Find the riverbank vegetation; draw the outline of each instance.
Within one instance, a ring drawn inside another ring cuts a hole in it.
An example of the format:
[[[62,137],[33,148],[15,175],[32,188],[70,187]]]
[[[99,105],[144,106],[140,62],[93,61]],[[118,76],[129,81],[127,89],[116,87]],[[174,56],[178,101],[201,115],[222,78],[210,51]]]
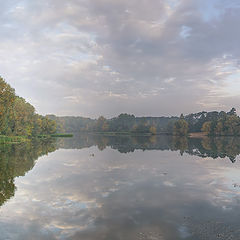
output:
[[[230,113],[232,114],[226,114],[221,117],[221,118],[214,120],[205,122],[202,127],[202,132],[204,132],[207,134],[205,135],[214,136],[240,136],[240,119],[238,115],[237,117],[236,110],[234,109],[232,109]]]
[[[124,113],[116,117],[109,119],[104,118],[106,117],[101,116],[97,119],[93,119],[81,117],[71,117],[73,116],[60,117],[53,115],[48,115],[48,119],[49,118],[57,122],[57,132],[68,132],[66,133],[86,132],[106,134],[137,135],[141,134],[146,135],[154,135],[160,133],[167,133],[167,130],[169,122],[174,122],[180,118],[176,117],[136,117],[132,115]]]
[[[24,99],[20,97],[15,94],[15,90],[0,77],[0,138],[0,142],[21,142],[26,140],[26,138],[32,137],[40,135],[45,135],[54,134],[56,131],[56,123],[52,120],[47,117],[42,116],[36,113],[35,108]]]
[[[229,112],[223,112],[225,111],[217,112],[218,111],[193,113],[185,116],[181,115],[180,117],[135,117],[134,115],[126,114],[121,114],[117,117],[107,119],[101,115],[98,119],[93,119],[81,117],[58,117],[54,115],[49,115],[47,117],[57,122],[57,132],[75,132],[73,133],[81,132],[85,132],[97,134],[108,135],[152,135],[165,134],[179,136],[187,136],[191,133],[191,136],[200,136],[240,136],[240,119],[236,113],[236,109],[232,108]]]

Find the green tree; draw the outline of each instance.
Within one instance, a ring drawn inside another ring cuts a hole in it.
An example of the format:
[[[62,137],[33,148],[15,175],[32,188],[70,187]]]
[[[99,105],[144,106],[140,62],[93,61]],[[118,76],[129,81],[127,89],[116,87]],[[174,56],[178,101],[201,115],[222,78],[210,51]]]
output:
[[[180,119],[175,122],[173,128],[173,135],[180,136],[187,136],[188,132],[188,124],[186,120],[184,120],[184,118],[182,114],[181,115]]]
[[[201,129],[201,131],[207,134],[208,136],[210,134],[211,130],[211,123],[212,122],[208,121],[204,123]]]
[[[0,77],[0,134],[5,135],[31,136],[35,136],[39,134],[53,134],[56,130],[56,122],[40,115],[36,114],[35,109],[30,103],[26,102],[23,98],[16,96],[13,88],[8,84]]]
[[[9,118],[13,110],[15,97],[15,92],[13,88],[3,80],[4,79],[0,77],[0,134],[6,134],[8,130],[9,124]]]
[[[97,131],[102,132],[102,131],[104,132],[108,130],[109,128],[109,126],[107,122],[107,119],[102,116],[100,116],[97,121],[96,125],[96,129]]]

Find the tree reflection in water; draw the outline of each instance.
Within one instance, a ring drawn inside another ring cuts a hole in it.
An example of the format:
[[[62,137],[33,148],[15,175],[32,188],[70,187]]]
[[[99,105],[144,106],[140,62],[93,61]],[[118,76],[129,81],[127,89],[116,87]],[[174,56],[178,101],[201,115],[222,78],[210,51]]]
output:
[[[0,145],[0,205],[3,205],[5,201],[13,197],[16,189],[14,182],[14,178],[20,176],[24,176],[28,171],[32,169],[36,161],[40,156],[45,155],[56,150],[56,145],[54,139],[42,140],[37,139],[21,144],[15,144],[11,145],[11,144]]]
[[[226,157],[234,162],[239,152],[239,138],[192,139],[167,136],[154,136],[150,137],[82,135],[76,137],[58,139],[57,143],[45,141],[30,142],[22,145],[2,146],[0,154],[1,160],[1,204],[12,196],[15,190],[14,177],[23,175],[32,168],[38,157],[59,148],[72,149],[74,150],[60,150],[41,160],[34,169],[23,178],[16,179],[15,183],[18,188],[14,198],[1,208],[0,228],[3,239],[17,239],[11,236],[18,236],[22,234],[18,239],[134,239],[212,239],[238,239],[239,233],[239,185],[240,181],[237,161],[233,166]],[[226,158],[220,162],[218,157]],[[203,162],[199,157],[207,159]],[[134,154],[130,153],[137,150]]]
[[[240,137],[235,137],[199,138],[174,137],[165,135],[153,136],[112,136],[92,135],[82,134],[84,135],[75,136],[74,138],[64,139],[59,140],[58,144],[59,148],[80,149],[93,146],[98,146],[98,150],[104,150],[107,146],[117,150],[122,153],[126,153],[141,149],[142,150],[161,150],[180,151],[181,155],[185,153],[198,156],[203,158],[210,157],[214,159],[219,157],[222,158],[228,157],[232,162],[236,162],[236,158],[240,153]]]
[[[42,140],[36,139],[26,143],[10,145],[0,145],[0,205],[4,204],[4,202],[14,196],[16,188],[14,182],[14,178],[20,176],[24,176],[28,171],[32,169],[36,161],[40,156],[45,155],[56,150],[57,148],[74,149],[78,149],[87,148],[93,146],[97,146],[101,151],[108,147],[115,149],[122,153],[128,153],[137,150],[161,150],[180,151],[181,156],[185,153],[198,156],[203,158],[210,157],[214,159],[219,157],[222,158],[228,157],[233,163],[236,161],[236,157],[240,154],[240,138],[225,137],[213,138],[194,139],[181,137],[163,136],[140,137],[126,136],[112,136],[90,135],[82,135],[71,138],[65,138],[59,139],[57,144],[55,139]]]

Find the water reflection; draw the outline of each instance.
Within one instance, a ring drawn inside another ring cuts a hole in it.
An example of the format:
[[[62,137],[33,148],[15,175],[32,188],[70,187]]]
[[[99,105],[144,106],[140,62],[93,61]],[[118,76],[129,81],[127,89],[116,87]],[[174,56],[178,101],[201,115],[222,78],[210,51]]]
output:
[[[33,168],[35,161],[41,156],[49,153],[56,150],[56,145],[54,139],[44,140],[35,139],[35,140],[20,144],[9,145],[5,145],[1,144],[0,147],[0,206],[7,200],[14,196],[16,188],[14,182],[14,178],[20,176],[24,176],[26,172]]]
[[[20,146],[11,146],[20,150],[12,150],[12,158],[17,158],[13,172],[12,176],[26,175],[16,178],[14,183],[17,187],[15,195],[1,207],[0,224],[1,239],[20,240],[36,239],[45,240],[96,240],[200,240],[207,239],[216,240],[239,239],[240,233],[240,169],[240,160],[232,164],[229,160],[217,161],[212,158],[227,156],[237,158],[238,152],[237,139],[183,139],[159,136],[150,138],[87,136],[81,136],[76,138],[60,139],[57,146],[58,151],[42,157],[37,162],[33,160],[40,155],[56,149],[55,144],[48,143],[22,147],[27,151],[21,150]],[[26,154],[26,168],[20,171],[23,154]]]
[[[90,135],[85,135],[83,134],[72,138],[62,139],[58,142],[58,147],[61,148],[79,149],[86,148],[93,146],[97,146],[99,150],[103,150],[109,146],[113,149],[117,149],[121,153],[126,153],[133,152],[140,149],[143,150],[162,150],[180,151],[180,154],[186,153],[191,155],[195,155],[203,158],[210,157],[214,159],[219,157],[222,158],[228,157],[232,162],[236,162],[236,158],[240,153],[240,137],[226,137],[210,138],[206,137],[201,139],[202,138],[193,138],[175,137],[162,135],[160,136],[143,137],[125,136],[112,136]]]

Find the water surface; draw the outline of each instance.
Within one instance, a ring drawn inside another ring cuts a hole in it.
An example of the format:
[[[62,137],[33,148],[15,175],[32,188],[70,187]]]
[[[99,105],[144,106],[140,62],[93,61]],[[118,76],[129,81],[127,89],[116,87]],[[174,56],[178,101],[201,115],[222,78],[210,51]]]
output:
[[[182,239],[191,240],[240,239],[240,172],[239,167],[240,139],[236,138],[200,139],[181,139],[164,136],[156,137],[108,137],[88,135],[82,135],[68,139],[61,139],[57,142],[51,141],[40,142],[0,147],[0,163],[1,169],[0,198],[1,204],[0,225],[1,239],[34,239],[53,240],[57,239],[110,240],[141,240],[178,240]]]

